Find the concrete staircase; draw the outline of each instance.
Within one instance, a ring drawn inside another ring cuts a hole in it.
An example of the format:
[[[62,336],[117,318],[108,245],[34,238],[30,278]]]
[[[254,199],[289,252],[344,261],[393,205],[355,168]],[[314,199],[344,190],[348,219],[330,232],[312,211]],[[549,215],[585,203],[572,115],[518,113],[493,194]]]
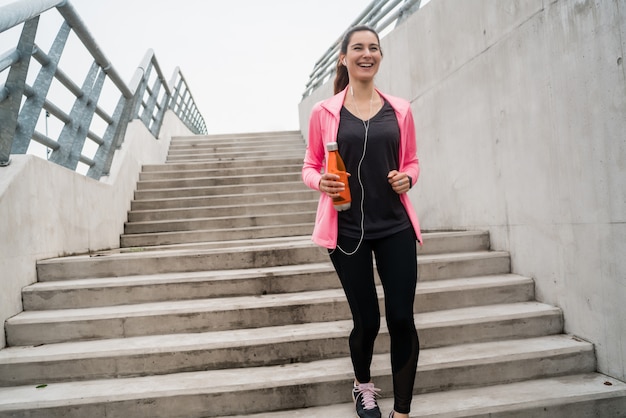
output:
[[[325,252],[309,242],[318,196],[299,180],[304,144],[297,132],[276,133],[175,138],[166,164],[144,167],[119,250],[40,261],[37,266],[39,282],[23,290],[24,312],[8,320],[5,326],[9,347],[0,351],[0,417],[304,417],[354,417],[349,391],[352,379],[347,340],[351,324],[348,306]],[[411,417],[626,417],[626,384],[597,373],[593,344],[563,333],[563,317],[560,309],[535,301],[533,280],[511,273],[508,253],[490,250],[489,235],[482,231],[428,232],[418,258],[420,275],[414,308],[422,345]],[[388,355],[388,333],[382,328],[371,370],[377,386],[384,390],[381,405],[387,414],[391,407],[391,380]]]

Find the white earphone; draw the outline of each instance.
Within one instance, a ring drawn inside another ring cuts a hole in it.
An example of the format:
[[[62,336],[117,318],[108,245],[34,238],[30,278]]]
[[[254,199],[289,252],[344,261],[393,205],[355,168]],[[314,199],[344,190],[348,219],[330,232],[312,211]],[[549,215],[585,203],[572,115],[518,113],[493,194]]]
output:
[[[342,62],[344,66],[347,66],[346,60],[344,58]]]

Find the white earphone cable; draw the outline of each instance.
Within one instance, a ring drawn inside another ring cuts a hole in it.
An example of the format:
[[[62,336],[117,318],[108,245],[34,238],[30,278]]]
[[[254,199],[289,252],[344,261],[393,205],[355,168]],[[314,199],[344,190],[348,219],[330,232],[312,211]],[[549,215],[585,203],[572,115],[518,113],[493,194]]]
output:
[[[361,215],[360,225],[361,231],[361,235],[358,243],[355,249],[351,252],[347,252],[338,245],[337,248],[343,253],[348,256],[354,255],[359,250],[364,238],[364,205],[365,191],[361,176],[361,170],[362,164],[366,155],[368,136],[374,97],[375,90],[372,91],[372,95],[370,99],[369,117],[366,122],[362,116],[355,99],[354,98],[354,94],[352,86],[350,86],[351,95],[357,114],[357,115],[363,124],[365,130],[363,148],[363,152],[358,164],[357,171],[357,177],[361,191],[361,199],[360,203]],[[333,249],[330,254],[335,251]]]

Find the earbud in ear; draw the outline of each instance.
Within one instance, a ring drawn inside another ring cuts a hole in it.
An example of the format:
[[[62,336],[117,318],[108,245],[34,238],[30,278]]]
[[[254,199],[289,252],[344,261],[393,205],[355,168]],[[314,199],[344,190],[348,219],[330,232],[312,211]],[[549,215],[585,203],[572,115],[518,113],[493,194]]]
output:
[[[344,66],[348,66],[347,65],[345,58],[342,62]]]

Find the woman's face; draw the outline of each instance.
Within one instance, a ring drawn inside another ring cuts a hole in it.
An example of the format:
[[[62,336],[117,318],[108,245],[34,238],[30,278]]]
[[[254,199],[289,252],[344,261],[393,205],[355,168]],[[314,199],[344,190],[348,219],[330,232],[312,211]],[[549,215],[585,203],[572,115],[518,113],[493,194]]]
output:
[[[341,57],[342,63],[345,59],[345,64],[348,70],[350,80],[369,81],[374,77],[378,70],[382,57],[381,51],[377,36],[370,31],[359,31],[352,34],[349,42],[346,54]]]

